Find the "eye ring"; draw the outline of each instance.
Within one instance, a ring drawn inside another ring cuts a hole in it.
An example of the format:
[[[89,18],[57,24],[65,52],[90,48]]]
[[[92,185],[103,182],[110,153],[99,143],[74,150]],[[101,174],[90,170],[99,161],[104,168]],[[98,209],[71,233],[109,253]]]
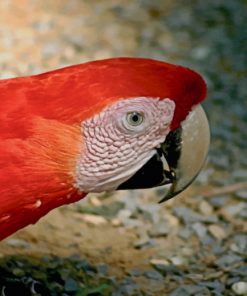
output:
[[[131,126],[135,126],[133,127],[141,125],[144,119],[144,117],[142,113],[135,111],[131,112],[128,112],[126,117],[127,123]]]

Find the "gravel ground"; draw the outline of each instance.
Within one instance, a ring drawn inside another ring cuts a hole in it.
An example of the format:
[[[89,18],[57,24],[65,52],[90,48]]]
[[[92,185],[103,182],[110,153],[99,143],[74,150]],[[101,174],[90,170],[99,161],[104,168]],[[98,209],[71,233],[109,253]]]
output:
[[[54,211],[37,224],[21,231],[0,243],[0,295],[115,295],[168,295],[173,296],[202,295],[247,295],[247,156],[246,143],[247,131],[247,98],[246,77],[247,53],[246,0],[191,1],[187,4],[181,0],[172,1],[84,0],[59,1],[37,0],[1,0],[0,5],[0,77],[4,78],[32,74],[90,60],[118,56],[134,56],[149,57],[186,65],[198,71],[206,78],[209,89],[208,98],[204,105],[209,117],[212,134],[212,142],[208,163],[193,186],[180,196],[160,206],[156,203],[162,195],[162,190],[133,191],[104,195],[92,195],[84,201]]]

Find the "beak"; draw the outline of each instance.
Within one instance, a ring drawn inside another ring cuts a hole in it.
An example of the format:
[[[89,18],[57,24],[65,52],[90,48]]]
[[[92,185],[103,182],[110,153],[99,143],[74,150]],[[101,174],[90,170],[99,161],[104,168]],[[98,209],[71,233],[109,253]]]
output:
[[[119,186],[118,189],[127,189],[150,188],[169,184],[169,188],[164,197],[158,202],[161,203],[170,199],[180,193],[190,185],[199,173],[206,159],[208,151],[210,139],[210,134],[208,121],[203,109],[200,105],[193,109],[179,128],[170,132],[167,136],[165,141],[160,148],[157,148],[154,156],[137,172],[128,180]]]

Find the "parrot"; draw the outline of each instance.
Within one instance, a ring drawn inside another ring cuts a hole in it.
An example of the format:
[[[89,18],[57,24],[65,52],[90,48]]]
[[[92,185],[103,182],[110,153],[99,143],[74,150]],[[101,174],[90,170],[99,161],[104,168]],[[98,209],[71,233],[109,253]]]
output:
[[[205,99],[207,91],[206,83],[200,74],[186,67],[148,58],[119,57],[87,62],[62,68],[44,73],[0,80],[0,241],[25,226],[35,223],[54,208],[78,201],[90,193],[151,188],[161,186],[169,187],[161,202],[172,198],[189,186],[199,173],[206,159],[209,143],[209,131],[208,120],[200,103]]]

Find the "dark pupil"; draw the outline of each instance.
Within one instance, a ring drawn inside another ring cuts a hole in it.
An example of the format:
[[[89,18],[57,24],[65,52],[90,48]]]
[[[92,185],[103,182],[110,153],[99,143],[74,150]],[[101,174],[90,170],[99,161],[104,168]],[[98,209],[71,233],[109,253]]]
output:
[[[132,121],[136,123],[137,122],[139,121],[139,115],[138,114],[134,114],[132,117]]]

